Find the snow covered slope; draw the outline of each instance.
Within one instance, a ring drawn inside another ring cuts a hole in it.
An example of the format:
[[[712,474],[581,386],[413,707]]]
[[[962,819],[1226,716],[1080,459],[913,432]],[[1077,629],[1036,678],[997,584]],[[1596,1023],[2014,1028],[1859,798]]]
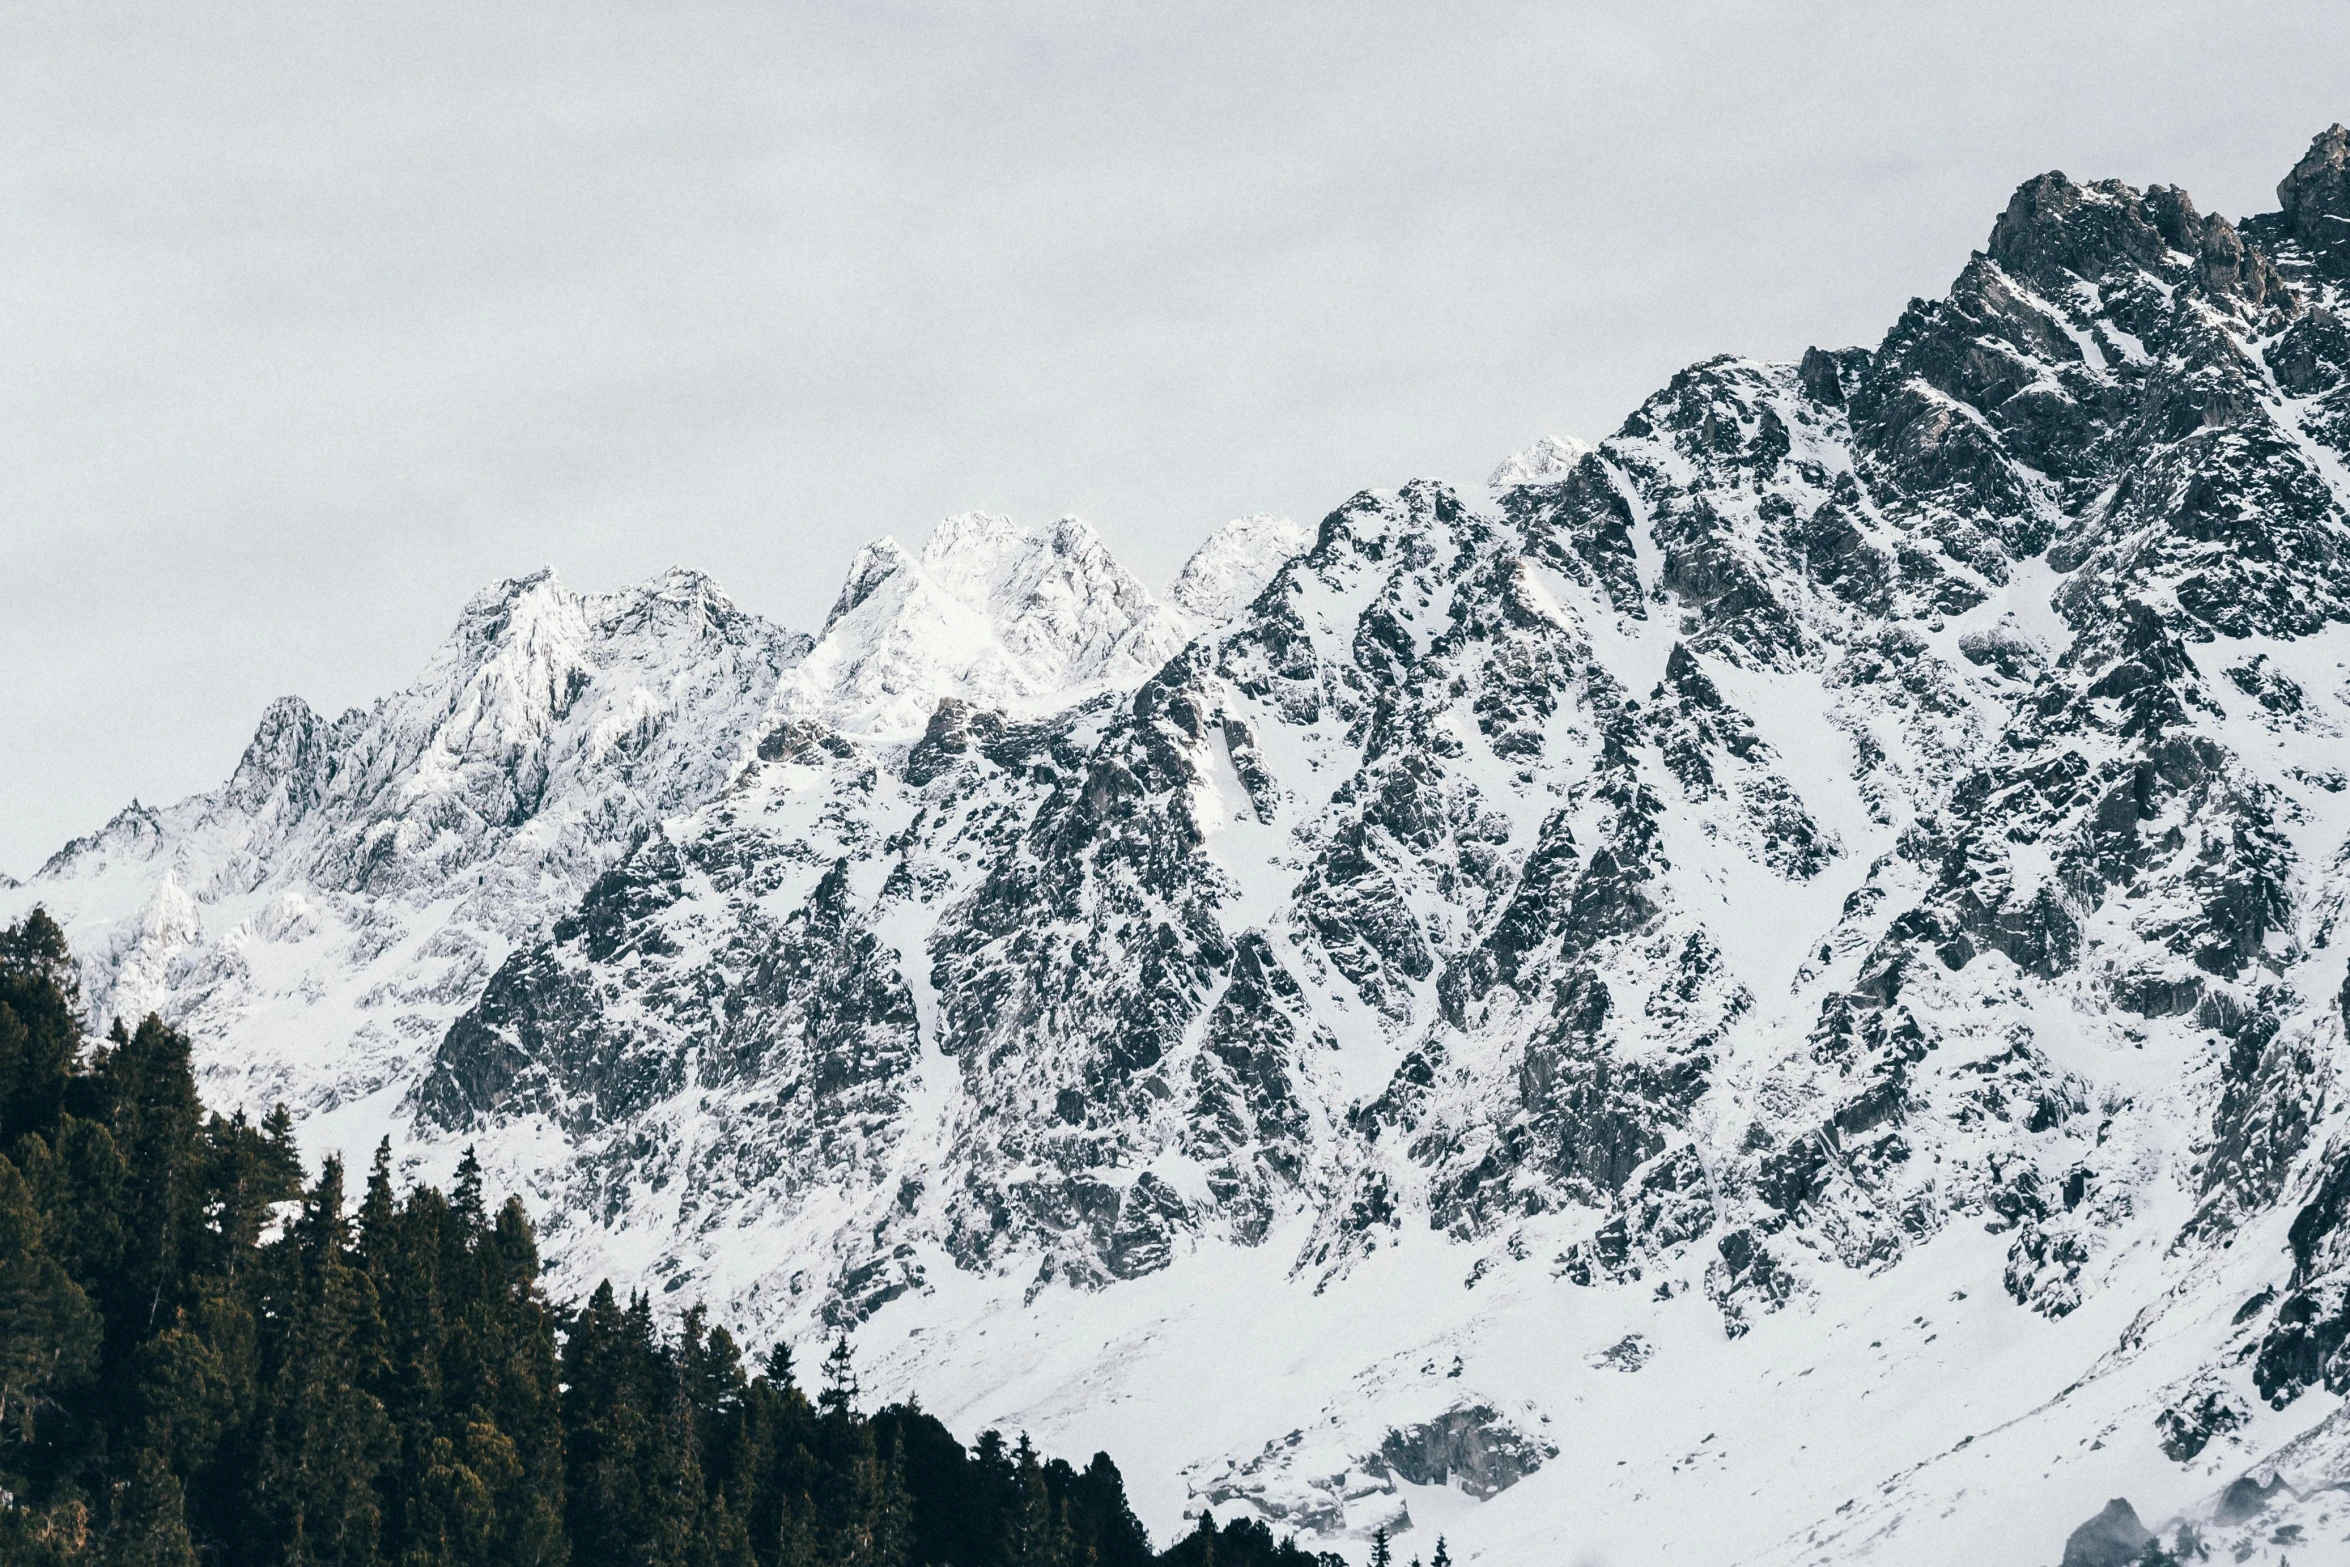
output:
[[[1545,438],[1471,495],[1428,480],[1348,499],[1307,538],[1268,518],[1230,524],[1155,602],[1080,525],[951,518],[921,551],[868,548],[810,650],[670,581],[608,602],[522,585],[532,616],[475,609],[426,683],[334,727],[281,708],[230,786],[164,813],[132,812],[4,898],[67,917],[99,1015],[128,1003],[185,1015],[244,1094],[305,1082],[323,1134],[389,1121],[428,1168],[469,1142],[540,1211],[561,1280],[611,1274],[777,1333],[853,1332],[870,1390],[916,1389],[941,1417],[1116,1452],[1162,1535],[1188,1510],[1245,1508],[1353,1550],[1379,1524],[1489,1562],[2056,1560],[2085,1520],[2316,1561],[2350,1525],[2325,1488],[2350,1484],[2350,1116],[2341,1104],[2350,847],[2350,138],[2337,128],[2285,180],[2277,213],[2230,225],[2170,188],[2029,181],[1942,300],[1913,302],[1878,346],[1691,366],[1595,446]],[[630,771],[619,714],[646,713],[663,766]],[[605,631],[628,601],[660,649]]]

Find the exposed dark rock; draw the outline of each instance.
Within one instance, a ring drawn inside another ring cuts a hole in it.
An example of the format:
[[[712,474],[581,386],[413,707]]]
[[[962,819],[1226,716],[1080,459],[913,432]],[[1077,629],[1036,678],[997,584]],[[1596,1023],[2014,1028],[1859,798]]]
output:
[[[1375,1454],[1361,1461],[1366,1473],[1394,1476],[1416,1485],[1454,1485],[1480,1501],[1497,1495],[1556,1456],[1556,1446],[1526,1434],[1488,1405],[1479,1405],[1451,1410],[1433,1420],[1390,1431]]]
[[[2333,311],[2320,307],[2311,309],[2265,350],[2264,358],[2283,391],[2304,397],[2341,387],[2350,372],[2350,328]]]
[[[2306,155],[2276,188],[2285,230],[2303,247],[2322,271],[2337,278],[2350,278],[2350,134],[2339,123],[2316,137]]]
[[[1569,574],[1597,583],[1618,613],[1637,618],[1646,616],[1632,536],[1634,518],[1629,504],[1596,454],[1583,456],[1563,479],[1549,484],[1516,486],[1499,497],[1504,514],[1524,532],[1529,554]]]
[[[2061,1567],[2132,1567],[2158,1559],[2148,1553],[2160,1551],[2155,1536],[2144,1526],[2126,1499],[2114,1498],[2097,1515],[2074,1530],[2066,1541]]]
[[[1870,356],[1867,350],[1858,347],[1832,351],[1811,347],[1806,349],[1797,369],[1805,393],[1824,405],[1841,407],[1845,404],[1847,386],[1855,383],[1868,371]]]
[[[2213,1439],[2243,1427],[2251,1419],[2250,1411],[2224,1386],[2199,1384],[2158,1415],[2155,1422],[2163,1452],[2177,1463],[2187,1463],[2199,1456]]]
[[[2248,1475],[2234,1481],[2225,1489],[2215,1507],[2213,1521],[2222,1527],[2230,1527],[2245,1523],[2261,1515],[2281,1493],[2289,1500],[2294,1495],[2281,1476],[2273,1476],[2265,1486]]]
[[[1637,1372],[1654,1356],[1654,1348],[1641,1334],[1629,1334],[1614,1344],[1588,1358],[1588,1364],[1628,1373]]]

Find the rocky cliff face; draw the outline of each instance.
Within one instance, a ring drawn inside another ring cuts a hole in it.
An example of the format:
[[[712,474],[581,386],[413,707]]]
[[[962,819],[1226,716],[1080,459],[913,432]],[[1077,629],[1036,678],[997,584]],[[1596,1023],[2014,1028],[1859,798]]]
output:
[[[2107,1495],[2132,1497],[2132,1528],[2217,1519],[2211,1496],[2265,1460],[2313,1495],[2350,1377],[2350,1128],[2334,1087],[2350,1000],[2340,926],[2350,891],[2350,145],[2337,127],[2285,179],[2278,212],[2231,225],[2173,188],[2029,181],[1941,300],[1914,302],[1877,346],[1691,366],[1595,446],[1547,438],[1470,493],[1428,480],[1347,500],[1309,538],[1267,518],[1231,524],[1156,601],[1079,525],[954,518],[919,553],[871,546],[812,646],[741,616],[697,578],[589,600],[534,581],[485,596],[413,691],[330,725],[281,703],[224,789],[161,813],[135,808],[4,897],[69,919],[97,1013],[161,1004],[218,1041],[216,1073],[409,1138],[429,1161],[468,1142],[547,1214],[549,1253],[582,1282],[605,1270],[783,1331],[854,1329],[878,1385],[915,1381],[952,1414],[1107,1444],[1181,1479],[1144,1500],[1163,1530],[1188,1506],[1243,1507],[1335,1539],[1415,1523],[1500,1562],[1561,1540],[1611,1559],[1902,1560],[1951,1548],[2038,1560]]]

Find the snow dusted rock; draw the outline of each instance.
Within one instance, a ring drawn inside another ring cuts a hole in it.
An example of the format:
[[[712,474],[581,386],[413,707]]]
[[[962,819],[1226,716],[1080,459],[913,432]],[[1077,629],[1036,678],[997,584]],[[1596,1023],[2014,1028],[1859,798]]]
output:
[[[1942,299],[1913,301],[1877,346],[1690,366],[1594,446],[1543,440],[1470,498],[1428,480],[1347,499],[1307,538],[1273,518],[1228,524],[1155,602],[1080,524],[950,518],[915,557],[886,540],[862,553],[812,650],[679,580],[598,600],[516,583],[480,601],[418,688],[335,724],[281,703],[224,789],[160,812],[136,806],[5,898],[66,916],[101,1008],[160,1003],[195,1023],[232,1089],[308,1082],[312,1108],[357,1092],[433,1160],[467,1142],[538,1207],[559,1279],[616,1276],[780,1334],[853,1329],[873,1388],[916,1388],[941,1415],[1119,1452],[1154,1527],[1234,1505],[1334,1540],[1382,1526],[1445,1532],[1459,1560],[2043,1560],[2105,1498],[2248,1545],[2233,1485],[2272,1455],[2307,1539],[2346,1524],[2321,1494],[2350,1384],[2350,1113],[2342,1098],[2350,869],[2350,387],[2338,129],[2286,179],[2282,212],[2230,224],[2171,188],[2029,180]]]
[[[2116,1498],[2069,1535],[2062,1560],[2066,1567],[2098,1567],[2107,1562],[2132,1567],[2149,1562],[2171,1567],[2202,1561],[2258,1564],[2262,1567],[2289,1567],[2293,1561],[2331,1561],[2350,1537],[2350,1507],[2344,1504],[2344,1486],[2350,1483],[2350,1421],[2339,1409],[2312,1428],[2242,1469],[2231,1481],[2152,1527],[2125,1498]]]
[[[777,696],[778,715],[824,722],[847,733],[903,740],[920,734],[940,700],[952,696],[994,709],[1037,717],[1099,691],[1130,688],[1181,647],[1191,629],[1183,614],[1160,604],[1113,560],[1091,527],[1073,517],[1033,530],[999,516],[971,512],[943,520],[916,557],[886,538],[860,552],[815,644]]]
[[[1586,444],[1571,437],[1543,436],[1528,448],[1505,459],[1490,475],[1488,484],[1495,489],[1552,482],[1565,478],[1591,449]]]
[[[1543,1460],[1557,1456],[1555,1446],[1517,1430],[1508,1420],[1486,1405],[1452,1409],[1432,1421],[1389,1432],[1366,1468],[1421,1486],[1457,1485],[1467,1494],[1482,1501],[1513,1485],[1541,1467]]]
[[[1203,629],[1220,625],[1238,614],[1288,559],[1303,551],[1311,541],[1306,531],[1288,518],[1259,513],[1233,520],[1217,530],[1186,562],[1168,593],[1168,600]]]
[[[2308,152],[2276,189],[2281,209],[2267,226],[2281,249],[2290,241],[2307,261],[2326,276],[2337,281],[2350,279],[2350,132],[2338,123],[2314,140]]]

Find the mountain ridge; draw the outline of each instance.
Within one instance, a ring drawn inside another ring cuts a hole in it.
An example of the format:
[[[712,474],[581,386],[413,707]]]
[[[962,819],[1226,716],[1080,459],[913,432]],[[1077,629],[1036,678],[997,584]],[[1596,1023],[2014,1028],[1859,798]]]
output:
[[[2337,940],[2350,871],[2341,741],[2350,717],[2349,138],[2336,126],[2286,176],[2278,212],[2230,224],[2171,187],[2028,180],[1941,300],[1913,300],[1877,346],[1690,366],[1595,445],[1548,437],[1500,465],[1482,496],[1427,480],[1349,498],[1308,538],[1252,518],[1213,538],[1163,602],[1122,572],[1083,525],[952,518],[921,552],[869,547],[816,639],[723,618],[702,578],[592,610],[538,578],[476,600],[449,644],[486,650],[419,726],[273,707],[213,812],[138,808],[6,897],[61,905],[92,1005],[145,996],[231,1040],[270,946],[361,953],[350,1016],[406,1007],[307,1108],[330,1129],[399,1125],[429,1159],[469,1142],[547,1218],[550,1267],[624,1277],[777,1329],[854,1329],[881,1378],[917,1379],[956,1423],[1014,1421],[1149,1457],[1183,1487],[1135,1498],[1154,1528],[1208,1504],[1359,1542],[1372,1527],[1442,1526],[1462,1559],[1516,1560],[1569,1525],[1610,1558],[1841,1562],[1950,1546],[2048,1556],[2105,1495],[2274,1558],[2285,1528],[2319,1529],[2350,1372],[2350,1125],[2333,1091],[2350,997]],[[582,627],[693,629],[697,659],[583,652]],[[2225,1523],[2231,1475],[2293,1472],[2295,1499]],[[127,912],[85,917],[65,902],[157,863],[171,865]],[[431,893],[472,912],[436,924],[383,913]],[[1711,1521],[1696,1499],[1735,1483],[1751,1510]],[[248,934],[206,945],[207,910],[235,905]],[[295,1081],[245,1066],[246,1093]]]

